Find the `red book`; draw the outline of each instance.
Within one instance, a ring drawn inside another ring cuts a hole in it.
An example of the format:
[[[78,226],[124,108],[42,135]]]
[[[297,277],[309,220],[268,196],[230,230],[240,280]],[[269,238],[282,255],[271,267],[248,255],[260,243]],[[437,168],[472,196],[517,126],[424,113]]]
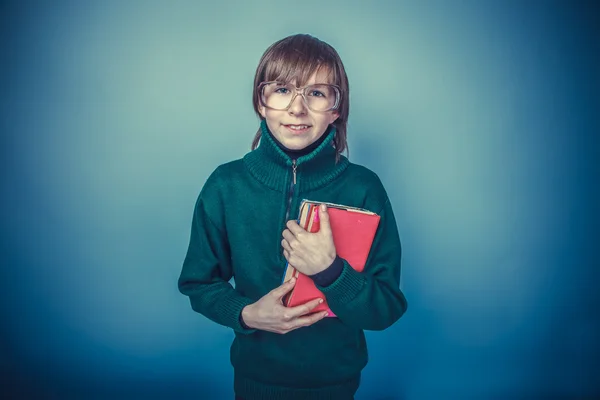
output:
[[[358,208],[329,203],[326,203],[337,255],[347,261],[352,268],[359,272],[363,271],[372,245],[380,219],[380,216],[370,211]],[[336,315],[331,311],[323,294],[315,285],[312,279],[296,270],[288,262],[283,281],[285,282],[295,275],[296,283],[293,289],[284,299],[284,304],[289,307],[300,305],[317,298],[321,298],[325,301],[315,308],[312,312],[328,311],[330,318]],[[300,206],[299,225],[309,232],[318,232],[320,228],[320,222],[314,218],[318,207],[322,202],[304,200]]]

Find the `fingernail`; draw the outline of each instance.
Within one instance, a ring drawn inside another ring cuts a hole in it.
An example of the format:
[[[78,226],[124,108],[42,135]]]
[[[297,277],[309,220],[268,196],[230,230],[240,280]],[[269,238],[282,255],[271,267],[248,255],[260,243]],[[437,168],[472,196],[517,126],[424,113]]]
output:
[[[320,208],[321,208],[322,211],[326,211],[326,205],[324,204],[322,204]]]
[[[324,317],[326,317],[330,314],[327,312],[326,312],[324,313]]]
[[[323,299],[320,299],[319,302],[319,304],[323,303]]]

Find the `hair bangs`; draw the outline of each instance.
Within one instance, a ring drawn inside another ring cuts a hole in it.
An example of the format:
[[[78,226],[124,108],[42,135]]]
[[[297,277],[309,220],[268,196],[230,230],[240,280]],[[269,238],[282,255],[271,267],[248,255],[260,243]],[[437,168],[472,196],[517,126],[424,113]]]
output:
[[[336,84],[335,61],[329,53],[327,48],[312,40],[308,41],[295,40],[297,41],[283,42],[272,49],[271,61],[265,67],[264,75],[263,81],[276,81],[288,83],[294,82],[298,87],[305,86],[313,74],[326,70],[327,83]]]

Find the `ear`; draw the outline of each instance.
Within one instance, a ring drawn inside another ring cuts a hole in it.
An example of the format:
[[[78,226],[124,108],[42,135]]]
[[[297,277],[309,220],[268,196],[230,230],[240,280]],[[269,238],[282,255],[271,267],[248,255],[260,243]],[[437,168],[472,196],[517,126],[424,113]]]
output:
[[[266,110],[264,106],[263,108],[263,106],[259,104],[258,107],[259,112],[261,116],[265,119],[266,119]]]
[[[330,115],[330,120],[329,124],[331,124],[336,121],[339,117],[339,113],[335,111],[332,111]]]

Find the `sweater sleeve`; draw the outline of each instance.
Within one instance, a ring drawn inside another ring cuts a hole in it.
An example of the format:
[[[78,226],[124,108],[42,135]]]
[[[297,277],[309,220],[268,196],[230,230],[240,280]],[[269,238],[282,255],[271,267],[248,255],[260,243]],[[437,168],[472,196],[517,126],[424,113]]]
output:
[[[238,293],[229,282],[233,275],[229,246],[225,231],[214,223],[205,208],[205,203],[201,193],[195,206],[193,218],[189,245],[178,282],[179,291],[189,297],[192,309],[217,323],[231,328],[240,333],[248,334],[256,330],[246,328],[241,324],[240,317],[242,309],[254,301]]]
[[[400,282],[401,262],[401,245],[395,219],[389,198],[379,214],[381,218],[365,268],[361,273],[357,272],[344,260],[341,274],[334,282],[326,286],[316,285],[324,294],[331,309],[343,323],[358,328],[368,330],[383,330],[390,326],[404,314],[407,308],[407,301],[399,286]]]

